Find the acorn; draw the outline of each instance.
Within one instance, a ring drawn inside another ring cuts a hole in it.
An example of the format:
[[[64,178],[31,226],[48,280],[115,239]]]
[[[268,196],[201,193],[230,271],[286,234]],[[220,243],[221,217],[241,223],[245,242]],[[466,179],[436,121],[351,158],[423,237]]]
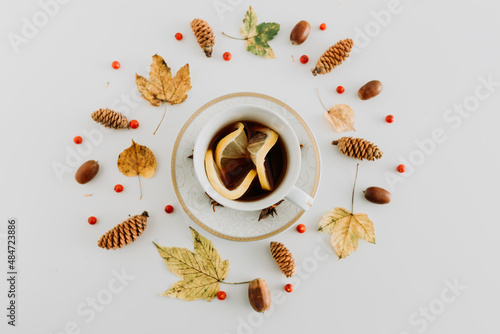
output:
[[[388,191],[382,188],[373,186],[368,188],[364,191],[364,195],[367,200],[373,203],[378,204],[386,204],[390,202],[392,197],[391,193]]]
[[[361,100],[367,100],[372,98],[378,95],[382,92],[383,88],[383,84],[380,81],[376,80],[372,80],[361,87],[358,92],[358,95]]]
[[[258,278],[253,280],[249,284],[248,293],[249,301],[254,310],[258,312],[264,312],[270,308],[271,304],[271,298],[270,291],[266,283],[263,279]]]
[[[89,182],[95,177],[99,170],[99,166],[98,162],[93,160],[89,160],[82,164],[76,172],[75,175],[75,179],[78,183],[83,184],[85,184]]]
[[[311,25],[307,21],[303,20],[299,22],[298,22],[292,30],[290,36],[290,40],[293,45],[299,45],[303,43],[308,37],[311,29]]]

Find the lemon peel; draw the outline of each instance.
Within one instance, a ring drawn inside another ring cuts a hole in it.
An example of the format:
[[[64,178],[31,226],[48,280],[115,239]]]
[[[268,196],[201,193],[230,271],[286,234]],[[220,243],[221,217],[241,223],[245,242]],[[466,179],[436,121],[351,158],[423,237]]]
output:
[[[205,158],[205,168],[208,180],[215,191],[225,198],[230,200],[234,200],[242,197],[249,188],[257,174],[257,173],[254,169],[250,170],[242,181],[232,190],[228,190],[221,179],[220,171],[216,165],[213,156],[213,152],[210,148],[206,153]]]
[[[257,173],[260,184],[263,189],[268,191],[272,190],[272,188],[266,171],[265,164],[265,159],[267,155],[272,148],[278,140],[278,134],[272,130],[268,128],[261,128],[259,132],[250,139],[247,149],[250,155],[250,157],[257,169]]]
[[[246,134],[244,130],[244,124],[239,121],[236,125],[236,130],[235,130],[220,140],[216,147],[215,154],[215,159],[216,163],[220,170],[225,170],[225,165],[227,161],[234,159],[242,158],[247,156],[247,152],[248,140]]]

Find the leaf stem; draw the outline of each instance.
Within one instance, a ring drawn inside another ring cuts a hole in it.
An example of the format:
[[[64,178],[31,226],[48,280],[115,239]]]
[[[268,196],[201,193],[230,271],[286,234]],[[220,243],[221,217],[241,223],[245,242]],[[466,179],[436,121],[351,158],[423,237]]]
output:
[[[220,283],[235,285],[244,284],[248,284],[252,281],[236,282],[230,282],[220,281]]]
[[[161,120],[153,134],[154,135],[155,135],[160,126],[161,125],[164,118],[166,114],[167,107],[167,103],[165,103],[165,108],[164,113],[161,119]]]
[[[356,171],[354,184],[353,188],[352,197],[351,210],[351,214],[353,214],[354,210],[353,211],[354,200],[354,196],[356,184],[358,172],[359,166],[359,162],[356,167]]]
[[[228,35],[223,32],[222,31],[222,35],[223,35],[230,38],[237,40],[247,40],[247,38],[238,38]]]
[[[140,199],[142,199],[142,188],[141,179],[139,174],[137,174],[139,180],[140,190]]]
[[[316,88],[316,92],[319,100],[321,104],[326,111],[328,111],[328,110],[324,104],[320,96],[318,88]]]

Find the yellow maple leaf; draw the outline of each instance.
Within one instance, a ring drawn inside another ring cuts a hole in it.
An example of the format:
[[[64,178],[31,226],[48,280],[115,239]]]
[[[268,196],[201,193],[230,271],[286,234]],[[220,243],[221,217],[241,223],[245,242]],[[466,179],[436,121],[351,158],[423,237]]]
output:
[[[335,251],[340,260],[341,259],[347,257],[353,252],[357,250],[359,238],[371,243],[375,243],[375,234],[373,222],[369,219],[367,215],[363,213],[358,213],[354,214],[343,208],[335,208],[334,210],[330,211],[323,216],[319,225],[318,231],[331,234],[330,242]]]
[[[163,247],[154,243],[157,248],[160,255],[164,260],[169,270],[174,274],[183,279],[175,283],[166,291],[159,295],[172,297],[190,301],[200,299],[205,299],[209,301],[215,297],[219,291],[219,285],[227,277],[229,270],[229,264],[228,260],[223,261],[211,241],[200,235],[197,231],[190,227],[192,233],[195,251],[193,252],[185,248],[175,247]]]
[[[375,243],[375,234],[373,222],[369,219],[367,215],[363,213],[358,213],[354,214],[343,208],[337,207],[324,215],[319,224],[318,231],[325,233],[331,233],[330,243],[339,259],[345,258],[353,252],[357,250],[358,244],[360,238],[371,243]],[[359,164],[357,164],[356,173],[352,195],[352,208],[354,205],[354,196]]]

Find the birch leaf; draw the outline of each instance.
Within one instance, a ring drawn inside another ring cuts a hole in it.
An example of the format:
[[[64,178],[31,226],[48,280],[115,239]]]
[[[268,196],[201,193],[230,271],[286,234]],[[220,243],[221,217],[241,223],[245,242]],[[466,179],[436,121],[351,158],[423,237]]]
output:
[[[340,133],[348,131],[353,130],[355,131],[354,126],[354,120],[355,118],[353,109],[349,106],[345,104],[338,104],[331,107],[325,115],[326,119],[331,123],[336,132]]]
[[[152,177],[155,173],[157,165],[156,159],[152,151],[145,146],[139,145],[132,140],[132,145],[121,153],[118,158],[117,165],[121,173],[128,177],[138,176],[140,181],[140,176],[147,178]],[[142,186],[140,183],[141,193],[140,198],[142,198]]]

